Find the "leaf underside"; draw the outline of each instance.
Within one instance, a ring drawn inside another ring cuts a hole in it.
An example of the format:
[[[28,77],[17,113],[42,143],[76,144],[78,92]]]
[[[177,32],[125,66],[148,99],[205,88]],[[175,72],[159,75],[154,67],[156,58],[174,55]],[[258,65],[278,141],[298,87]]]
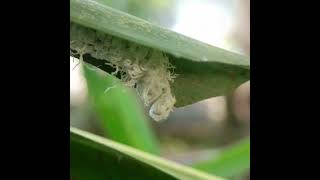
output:
[[[212,97],[224,95],[232,91],[240,85],[250,79],[250,63],[249,58],[241,55],[218,48],[193,39],[153,24],[141,19],[111,8],[101,2],[90,0],[70,0],[70,15],[71,21],[80,25],[135,43],[154,49],[160,50],[168,56],[171,63],[175,68],[174,72],[178,75],[172,85],[172,89],[177,101],[175,106],[179,107],[191,104]],[[85,56],[84,61],[95,65],[99,64],[98,60],[91,57]]]

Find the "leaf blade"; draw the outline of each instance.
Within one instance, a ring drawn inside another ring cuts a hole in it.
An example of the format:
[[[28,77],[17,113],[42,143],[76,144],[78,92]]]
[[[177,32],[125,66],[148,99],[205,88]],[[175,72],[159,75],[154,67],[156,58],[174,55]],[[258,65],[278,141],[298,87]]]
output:
[[[184,179],[189,180],[187,179],[210,180],[222,180],[222,178],[204,173],[182,165],[172,162],[142,151],[132,148],[123,144],[118,143],[93,134],[70,126],[70,142],[79,142],[87,145],[87,147],[98,149],[105,153],[110,151],[115,152],[115,151],[126,157],[130,157],[138,161],[153,167],[169,175],[168,177],[172,176],[179,179]]]
[[[85,77],[87,82],[88,92],[95,110],[99,117],[102,127],[109,137],[114,140],[153,154],[159,154],[159,149],[157,140],[151,129],[149,122],[143,112],[143,109],[139,103],[135,93],[130,89],[121,84],[119,80],[111,75],[101,71],[93,66],[91,68],[86,63],[83,67]]]
[[[250,62],[248,57],[221,49],[204,43],[185,36],[169,30],[150,23],[146,21],[109,7],[102,3],[94,0],[71,0],[70,13],[71,21],[80,25],[97,30],[122,39],[162,51],[170,56],[170,62],[175,66],[178,76],[172,84],[172,88],[177,100],[176,107],[184,106],[212,97],[224,95],[231,92],[240,85],[250,79]],[[190,82],[195,87],[190,87]]]
[[[136,43],[145,45],[171,54],[176,56],[195,61],[224,63],[242,66],[249,69],[249,58],[241,55],[218,48],[177,33],[151,23],[142,19],[120,11],[114,9],[94,0],[70,0],[71,6],[70,12],[71,21],[75,22],[84,26],[92,28]]]

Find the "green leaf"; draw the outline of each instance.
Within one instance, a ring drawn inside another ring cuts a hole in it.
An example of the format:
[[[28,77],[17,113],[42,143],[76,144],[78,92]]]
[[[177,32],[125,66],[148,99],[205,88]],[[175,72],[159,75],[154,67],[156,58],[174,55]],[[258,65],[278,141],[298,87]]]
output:
[[[244,56],[215,47],[198,41],[169,30],[150,23],[141,19],[117,10],[113,9],[98,1],[92,0],[70,0],[70,15],[71,21],[80,25],[97,30],[104,33],[155,49],[160,50],[168,55],[171,63],[175,67],[175,71],[178,75],[171,87],[177,100],[176,107],[184,106],[211,97],[225,95],[243,83],[250,79],[250,63],[249,58]]]
[[[200,170],[217,175],[224,177],[228,177],[229,178],[240,174],[244,172],[249,170],[250,166],[250,140],[251,139],[248,138],[244,139],[240,142],[224,150],[219,154],[212,159],[201,162],[198,163],[192,166],[193,167]]]
[[[145,152],[130,147],[81,130],[76,128],[70,127],[70,163],[71,179],[78,180],[89,180],[124,179],[151,179],[155,180],[172,179],[195,180],[223,180],[221,178],[198,171],[161,158]]]
[[[139,104],[137,96],[133,90],[126,87],[120,83],[120,80],[88,64],[84,64],[83,68],[85,77],[87,82],[88,91],[97,114],[101,123],[102,127],[109,137],[114,140],[131,146],[150,153],[158,154],[159,152],[158,143],[150,127],[149,121],[144,114],[143,107]]]

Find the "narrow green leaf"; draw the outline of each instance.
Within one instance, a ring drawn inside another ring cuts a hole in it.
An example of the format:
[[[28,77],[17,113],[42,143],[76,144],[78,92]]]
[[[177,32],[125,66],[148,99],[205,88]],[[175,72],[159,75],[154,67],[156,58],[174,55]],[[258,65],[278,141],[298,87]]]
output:
[[[238,175],[244,172],[249,170],[250,166],[250,140],[251,139],[248,138],[244,139],[240,142],[224,150],[219,154],[212,159],[201,162],[198,163],[192,166],[193,167],[200,170],[217,175],[224,177],[232,177],[236,175]]]
[[[223,180],[221,178],[198,171],[193,169],[161,158],[139,150],[104,138],[76,128],[70,127],[70,161],[71,179],[86,180],[88,179],[93,180],[118,179],[148,179],[161,180],[165,179],[202,180]]]
[[[92,66],[85,64],[83,67],[85,77],[87,81],[88,92],[100,121],[103,128],[109,137],[114,140],[131,146],[150,153],[158,154],[159,150],[157,141],[150,127],[149,122],[143,112],[143,107],[138,102],[138,98],[133,90],[125,87],[120,83],[119,79],[100,70]]]
[[[112,35],[140,44],[160,50],[164,52],[167,52],[176,56],[195,61],[206,62],[208,61],[243,66],[249,69],[249,64],[248,57],[245,57],[201,42],[185,36],[161,27],[150,23],[142,19],[112,8],[96,0],[70,0],[71,6],[71,11],[70,15],[71,21],[106,33]]]
[[[150,23],[141,19],[117,10],[113,9],[98,1],[92,0],[70,0],[70,15],[71,21],[80,25],[97,30],[116,37],[151,48],[160,50],[168,55],[171,63],[176,67],[175,72],[179,75],[172,84],[172,89],[177,100],[176,107],[184,106],[211,97],[224,95],[250,79],[250,65],[249,58],[241,55],[218,48],[198,41],[169,30]]]

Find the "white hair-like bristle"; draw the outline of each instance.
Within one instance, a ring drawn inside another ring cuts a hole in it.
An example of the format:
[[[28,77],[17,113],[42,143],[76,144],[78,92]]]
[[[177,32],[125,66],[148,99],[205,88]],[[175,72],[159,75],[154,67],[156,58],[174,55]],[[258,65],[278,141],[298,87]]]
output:
[[[144,103],[146,107],[150,107],[149,112],[150,117],[156,121],[160,121],[165,120],[173,109],[176,100],[174,96],[172,95],[169,81],[173,81],[174,76],[168,69],[172,67],[169,62],[169,59],[162,52],[139,45],[125,40],[89,29],[73,23],[71,23],[70,34],[70,49],[80,55],[81,59],[83,54],[89,54],[93,57],[98,59],[107,61],[106,63],[121,72],[121,79],[124,84],[131,87],[135,87],[138,94]]]

